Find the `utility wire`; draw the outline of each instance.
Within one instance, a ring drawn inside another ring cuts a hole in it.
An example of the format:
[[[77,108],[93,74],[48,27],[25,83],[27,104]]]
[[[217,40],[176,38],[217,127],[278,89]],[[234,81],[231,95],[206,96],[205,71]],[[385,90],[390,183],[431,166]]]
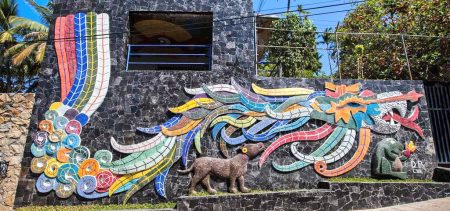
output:
[[[266,0],[260,0],[260,3],[258,8],[258,12],[256,13],[260,13],[261,10],[264,5],[265,1]]]
[[[338,33],[336,34],[351,35],[363,35],[382,36],[399,36],[412,37],[431,38],[435,38],[450,39],[450,37],[440,36],[424,35],[416,34],[412,34],[392,33],[387,33],[367,32],[335,32],[317,31],[307,31],[307,32],[311,33],[324,34],[333,34]],[[265,30],[280,31],[299,32],[304,32],[306,31],[295,30],[284,29],[280,29],[264,27],[257,27],[255,28]]]
[[[196,25],[212,23],[212,24],[222,22],[228,21],[239,20],[249,18],[253,18],[257,17],[275,15],[280,14],[284,14],[287,12],[277,12],[273,13],[270,13],[257,15],[243,16],[232,18],[221,19],[205,22],[200,22],[188,24],[178,25],[183,27],[186,26],[192,26]],[[63,40],[71,40],[78,39],[75,37],[70,37],[72,38],[68,38],[56,39],[55,38],[44,40],[38,40],[28,41],[16,42],[19,43],[28,43],[39,42]],[[110,35],[135,34],[131,31],[125,31],[123,32],[115,32],[107,34],[95,35],[89,36],[82,36],[85,37],[92,37]],[[325,5],[325,6],[307,8],[303,11],[325,8],[330,7],[341,6],[339,5],[350,4],[348,3],[342,3],[344,4]],[[347,12],[352,10],[342,10],[340,11],[334,11],[314,14],[302,15],[305,16],[313,16],[329,14],[343,12]],[[206,26],[208,27],[189,28],[185,28],[186,31],[200,29],[213,28],[213,26]],[[166,32],[180,31],[178,30],[173,30],[169,31],[162,31],[168,33]],[[365,2],[363,1],[359,1],[357,2],[352,2],[354,3]],[[253,22],[248,22],[244,23],[241,24],[251,23],[255,23]],[[143,33],[137,32],[143,35],[146,35]],[[227,25],[225,26],[230,26],[235,25],[233,24],[231,25]]]
[[[37,42],[56,41],[62,40],[69,41],[78,39],[83,38],[95,37],[115,35],[121,35],[125,34],[136,35],[136,34],[145,35],[145,33],[138,32],[132,31],[124,31],[120,32],[112,32],[107,34],[85,35],[87,36],[77,37],[61,38],[55,39],[57,38],[51,38],[44,40],[38,40],[26,41],[16,42],[19,43],[33,43]],[[237,23],[233,23],[225,25],[197,27],[191,28],[176,29],[172,30],[162,31],[163,33],[174,32],[182,30],[187,30],[185,31],[194,30],[222,27],[240,25],[252,23],[256,23],[253,19],[252,21]],[[189,26],[210,23],[218,23],[228,21],[237,20],[241,20],[246,18],[250,18],[259,17],[258,15],[254,15],[252,16],[246,16],[235,18],[230,18],[210,21],[208,22],[198,23],[179,25],[180,26]],[[329,14],[340,12],[352,11],[350,10],[342,10],[340,11],[334,11],[314,14],[304,15],[305,16],[311,16]],[[270,13],[273,14],[281,14],[286,12],[279,12],[277,13]]]
[[[36,42],[57,41],[61,40],[69,41],[76,40],[82,38],[95,37],[117,35],[129,34],[132,35],[145,35],[145,33],[138,32],[132,31],[124,31],[122,32],[112,32],[107,34],[103,34],[89,35],[81,37],[55,38],[40,40],[22,41],[16,43],[32,43]],[[188,28],[178,29],[163,31],[163,33],[174,32],[182,30],[187,30],[185,31],[204,29],[232,26],[254,23],[256,22],[253,19],[252,21],[233,23],[228,24],[224,23],[224,25],[208,26]],[[236,20],[241,20],[247,18],[251,18],[269,15],[276,14],[283,14],[286,12],[276,12],[278,13],[273,13],[261,15],[243,16],[235,18],[231,18],[215,20],[207,22],[181,25],[179,26],[189,26],[202,24],[213,23],[217,23]],[[340,34],[357,35],[374,35],[401,36],[401,34],[376,33],[359,32],[336,32]],[[352,11],[353,9],[343,10],[326,12],[313,14],[304,15],[302,16],[308,17],[335,13]],[[422,37],[445,38],[449,37],[432,36],[412,34],[404,34],[404,36],[408,37]],[[287,30],[261,27],[257,27],[257,29],[262,29],[284,31],[296,31],[294,30]],[[327,32],[316,31],[313,33],[331,33]],[[310,8],[307,10],[314,9],[315,8]]]
[[[291,8],[294,8],[300,6],[298,5],[305,6],[315,5],[327,3],[336,2],[336,0],[328,0],[330,1],[325,1],[313,3],[305,4],[300,4],[291,6]],[[280,7],[276,8],[272,8],[261,10],[262,11],[266,11],[281,10],[281,9],[285,10],[288,8],[286,7]]]

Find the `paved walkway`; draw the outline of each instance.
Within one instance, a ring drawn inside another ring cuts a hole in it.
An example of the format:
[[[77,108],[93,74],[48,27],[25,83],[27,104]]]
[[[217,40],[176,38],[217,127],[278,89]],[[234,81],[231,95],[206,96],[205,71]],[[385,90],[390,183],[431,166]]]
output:
[[[400,205],[381,208],[375,209],[370,209],[370,211],[389,211],[393,210],[398,211],[446,211],[450,210],[450,197],[446,197],[448,198],[435,199],[426,201],[419,202]]]

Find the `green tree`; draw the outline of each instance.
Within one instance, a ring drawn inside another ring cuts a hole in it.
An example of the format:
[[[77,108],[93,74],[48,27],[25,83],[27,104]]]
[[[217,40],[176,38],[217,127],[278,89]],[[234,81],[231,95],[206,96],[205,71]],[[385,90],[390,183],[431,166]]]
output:
[[[413,79],[440,80],[450,80],[450,41],[448,37],[450,33],[450,8],[447,0],[369,0],[357,6],[355,10],[347,15],[338,31],[345,33],[339,35],[340,57],[340,67],[343,77],[352,78],[383,79],[410,79],[410,76],[401,36],[375,35],[366,35],[344,34],[351,32],[371,32],[387,34],[422,35],[439,37],[404,36],[408,58]]]
[[[272,22],[273,28],[276,28],[271,33],[268,43],[269,46],[284,46],[282,47],[270,47],[266,48],[263,59],[266,65],[260,65],[259,68],[261,75],[268,76],[280,76],[280,72],[282,77],[305,77],[309,78],[317,76],[321,68],[320,57],[316,47],[316,28],[310,19],[306,15],[306,13],[299,7],[299,14],[293,13],[287,13],[285,18],[278,19]]]
[[[15,0],[0,0],[0,42],[2,45],[0,52],[2,59],[1,63],[2,69],[0,91],[5,92],[11,92],[24,90],[31,81],[36,79],[36,76],[45,53],[46,41],[48,37],[48,22],[51,17],[51,9],[40,6],[33,0],[26,0],[32,7],[41,14],[42,18],[43,24],[21,17],[17,17],[17,4]]]

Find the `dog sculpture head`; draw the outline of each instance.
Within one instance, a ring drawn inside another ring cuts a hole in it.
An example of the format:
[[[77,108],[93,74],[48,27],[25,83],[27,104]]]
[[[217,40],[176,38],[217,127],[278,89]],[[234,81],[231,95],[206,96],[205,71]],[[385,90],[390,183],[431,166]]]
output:
[[[255,157],[260,154],[260,153],[264,151],[265,147],[263,143],[258,143],[256,144],[243,144],[241,148],[241,152],[244,154],[245,154],[251,159]]]

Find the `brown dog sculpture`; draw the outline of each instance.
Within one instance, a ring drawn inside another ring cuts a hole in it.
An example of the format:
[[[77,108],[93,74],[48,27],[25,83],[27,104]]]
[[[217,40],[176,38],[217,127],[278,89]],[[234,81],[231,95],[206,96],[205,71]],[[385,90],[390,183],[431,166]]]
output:
[[[237,193],[236,183],[236,179],[240,180],[239,181],[239,187],[241,192],[245,193],[250,192],[250,189],[245,187],[244,183],[245,181],[244,177],[247,171],[247,165],[250,159],[255,157],[264,150],[265,146],[261,143],[257,144],[244,144],[241,149],[241,153],[238,154],[232,158],[226,159],[215,158],[209,157],[205,157],[197,158],[194,162],[191,167],[185,170],[178,170],[178,172],[183,173],[187,173],[194,171],[189,191],[191,195],[192,194],[196,193],[195,188],[197,184],[201,181],[204,186],[206,186],[208,193],[213,194],[218,192],[212,188],[210,184],[210,174],[220,177],[229,179],[230,184],[229,188],[229,192],[233,193]]]

